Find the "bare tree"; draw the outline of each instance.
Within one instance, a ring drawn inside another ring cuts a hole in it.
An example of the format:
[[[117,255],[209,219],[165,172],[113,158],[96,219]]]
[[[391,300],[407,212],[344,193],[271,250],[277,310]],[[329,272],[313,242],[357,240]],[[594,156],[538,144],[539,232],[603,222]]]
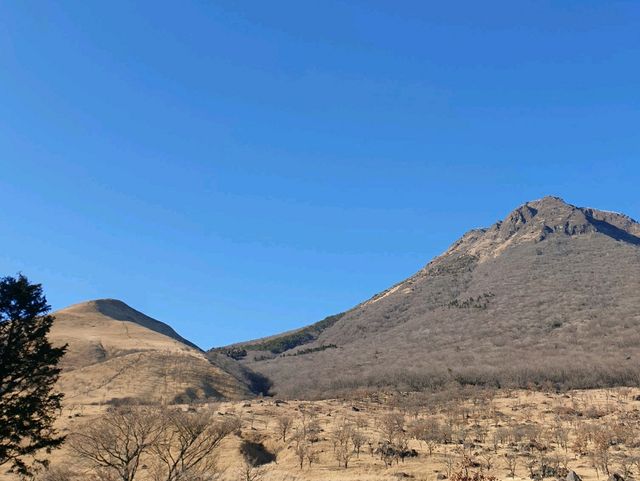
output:
[[[305,439],[300,437],[296,437],[296,442],[294,447],[294,451],[297,458],[300,469],[303,469],[304,463],[307,460],[308,454],[310,451],[310,445]]]
[[[594,462],[594,468],[600,469],[608,476],[610,473],[609,469],[610,465],[610,454],[609,450],[611,445],[611,435],[609,429],[602,427],[595,432],[593,436],[593,441],[594,445],[592,455],[592,459]]]
[[[442,430],[439,422],[435,419],[429,418],[431,419],[419,419],[414,422],[411,427],[411,433],[414,438],[425,443],[427,446],[430,456],[432,455],[435,448],[440,442],[444,442]]]
[[[79,431],[70,436],[70,447],[77,455],[88,462],[105,477],[109,477],[122,481],[133,481],[138,471],[142,455],[148,452],[157,441],[162,431],[161,423],[156,411],[144,408],[129,407],[122,409],[112,409],[99,419],[87,424]]]
[[[263,479],[265,475],[265,469],[262,467],[255,467],[252,463],[245,459],[240,467],[238,471],[238,481],[259,481]]]
[[[393,443],[397,442],[397,438],[402,436],[404,432],[405,418],[403,414],[395,412],[391,412],[382,417],[381,424],[381,430],[384,437],[388,442]]]
[[[553,430],[555,441],[559,447],[561,447],[566,453],[568,449],[569,435],[569,430],[562,425],[561,421],[558,421],[556,425]]]
[[[490,450],[481,454],[481,457],[484,462],[484,467],[485,467],[487,471],[491,471],[493,466],[493,454]]]
[[[310,440],[320,431],[320,429],[317,418],[317,412],[307,409],[301,409],[301,430],[302,434],[305,439]]]
[[[513,454],[506,454],[505,456],[505,460],[509,474],[510,478],[515,478],[515,474],[517,463],[517,456]]]
[[[286,442],[287,435],[291,429],[293,423],[293,419],[289,416],[285,415],[282,415],[277,418],[277,429],[280,436],[283,442]]]
[[[353,426],[346,421],[342,422],[333,433],[333,439],[335,448],[334,453],[339,465],[345,468],[348,468],[348,464],[355,452],[352,439],[353,437]]]
[[[319,454],[318,450],[310,446],[308,450],[307,449],[306,457],[308,464],[309,468],[311,467],[312,463],[318,463],[319,461]]]
[[[212,415],[212,411],[199,413],[193,412],[186,413],[181,411],[174,410],[165,413],[163,417],[163,430],[157,441],[151,448],[154,456],[158,461],[154,475],[154,481],[180,481],[186,478],[210,476],[216,472],[216,461],[214,452],[224,438],[239,428],[239,420],[234,417],[227,417],[222,421],[216,421]]]
[[[367,441],[366,438],[359,429],[353,427],[351,435],[351,439],[355,453],[357,458],[359,458],[360,452],[362,447],[365,443]]]
[[[451,478],[455,464],[455,457],[453,453],[448,449],[444,452],[444,462],[446,474],[447,478]]]
[[[306,461],[310,468],[312,464],[318,462],[319,458],[318,450],[314,447],[314,443],[318,441],[317,436],[321,430],[317,418],[317,414],[313,411],[301,406],[300,412],[301,416],[300,422],[295,429],[292,439],[294,443],[294,453],[300,468],[302,470]],[[279,432],[282,437],[284,429],[289,429],[291,418],[282,418],[279,422]]]

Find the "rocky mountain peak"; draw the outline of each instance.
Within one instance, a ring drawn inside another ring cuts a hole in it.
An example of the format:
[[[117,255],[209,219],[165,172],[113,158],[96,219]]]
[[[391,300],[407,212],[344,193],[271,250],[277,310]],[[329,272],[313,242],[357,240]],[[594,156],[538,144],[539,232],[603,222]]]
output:
[[[578,207],[568,203],[559,197],[549,196],[525,203],[489,228],[469,231],[446,252],[445,256],[456,253],[476,256],[481,261],[495,257],[508,248],[524,242],[541,242],[552,236],[576,236],[600,233],[631,244],[640,244],[640,224],[626,215],[589,208]]]
[[[413,275],[339,315],[298,330],[270,337],[268,345],[254,340],[241,362],[271,379],[276,393],[325,395],[332,390],[394,386],[403,389],[431,387],[436,379],[472,384],[524,386],[537,382],[581,388],[626,382],[637,383],[637,362],[640,357],[640,315],[640,224],[623,214],[572,205],[557,197],[547,197],[522,204],[492,226],[469,231],[447,251]]]

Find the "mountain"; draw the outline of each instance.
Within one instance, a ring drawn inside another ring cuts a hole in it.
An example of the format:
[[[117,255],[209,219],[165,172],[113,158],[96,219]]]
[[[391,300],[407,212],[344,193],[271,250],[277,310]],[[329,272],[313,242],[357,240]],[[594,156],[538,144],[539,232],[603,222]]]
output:
[[[103,299],[77,304],[54,313],[55,321],[49,336],[54,345],[69,344],[68,350],[62,362],[63,372],[59,381],[66,402],[79,404],[132,401],[183,401],[206,399],[239,398],[251,395],[250,371],[242,367],[229,368],[229,362],[217,363],[207,358],[197,346],[178,335],[172,328],[135,310],[119,300]]]
[[[554,196],[523,204],[490,228],[472,230],[414,275],[349,310],[295,331],[216,350],[269,377],[277,394],[293,396],[327,396],[340,391],[364,387],[395,387],[403,389],[423,389],[453,382],[478,385],[519,386],[548,383],[561,387],[592,387],[636,383],[640,381],[640,225],[627,215],[573,206]]]

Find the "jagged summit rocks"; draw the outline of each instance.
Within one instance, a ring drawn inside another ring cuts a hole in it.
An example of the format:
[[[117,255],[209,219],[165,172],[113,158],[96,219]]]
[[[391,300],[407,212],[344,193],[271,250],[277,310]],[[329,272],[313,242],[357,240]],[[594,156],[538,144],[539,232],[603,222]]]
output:
[[[547,197],[523,204],[491,227],[472,230],[414,275],[343,313],[298,331],[234,346],[234,352],[243,354],[241,362],[273,379],[275,392],[291,395],[322,395],[360,387],[393,387],[417,389],[451,383],[526,387],[545,383],[561,387],[596,387],[639,382],[640,338],[640,224],[626,215],[572,205],[557,197]]]
[[[536,201],[528,202],[514,210],[503,220],[486,229],[475,229],[466,234],[448,250],[446,254],[461,252],[479,256],[480,260],[495,256],[510,246],[525,242],[540,242],[552,235],[574,236],[595,233],[602,233],[618,240],[624,240],[631,243],[640,243],[640,224],[625,215],[588,208],[581,208],[567,203],[559,197],[548,196]]]

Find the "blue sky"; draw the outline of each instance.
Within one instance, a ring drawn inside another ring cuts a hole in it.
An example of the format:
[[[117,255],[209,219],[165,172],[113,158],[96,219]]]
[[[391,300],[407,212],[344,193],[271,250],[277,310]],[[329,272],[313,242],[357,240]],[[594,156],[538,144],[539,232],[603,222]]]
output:
[[[203,348],[260,336],[300,326],[348,308],[413,273],[470,228],[489,225],[523,202],[554,193],[572,203],[619,211],[640,218],[640,3],[633,1],[390,2],[325,0],[256,2],[66,2],[0,2],[0,218],[0,274],[22,272],[42,284],[54,309],[90,298],[115,297],[173,326]]]

